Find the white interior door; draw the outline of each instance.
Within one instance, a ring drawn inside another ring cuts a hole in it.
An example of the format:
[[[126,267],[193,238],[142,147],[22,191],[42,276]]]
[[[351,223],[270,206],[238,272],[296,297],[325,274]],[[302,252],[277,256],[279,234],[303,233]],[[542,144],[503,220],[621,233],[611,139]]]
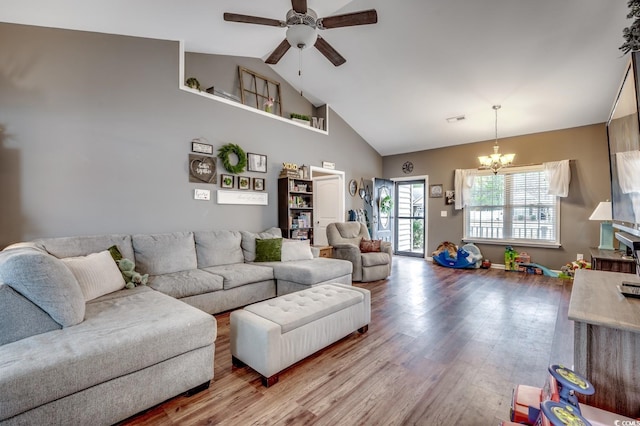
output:
[[[339,175],[328,175],[326,176],[314,177],[314,188],[313,195],[314,199],[313,203],[314,209],[314,245],[327,245],[326,228],[329,223],[344,221],[343,215],[339,200],[344,199],[343,180]]]

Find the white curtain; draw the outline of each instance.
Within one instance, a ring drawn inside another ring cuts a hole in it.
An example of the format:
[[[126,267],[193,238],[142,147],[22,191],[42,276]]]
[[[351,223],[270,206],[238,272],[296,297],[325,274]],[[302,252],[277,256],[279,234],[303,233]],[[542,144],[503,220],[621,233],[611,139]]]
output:
[[[554,195],[560,197],[568,197],[569,185],[571,177],[569,164],[569,160],[564,160],[560,161],[543,163],[545,176],[549,184],[547,195]]]
[[[455,169],[455,176],[454,184],[455,194],[455,202],[454,206],[456,210],[462,209],[469,204],[470,198],[470,192],[473,185],[475,175],[478,171],[475,169]]]

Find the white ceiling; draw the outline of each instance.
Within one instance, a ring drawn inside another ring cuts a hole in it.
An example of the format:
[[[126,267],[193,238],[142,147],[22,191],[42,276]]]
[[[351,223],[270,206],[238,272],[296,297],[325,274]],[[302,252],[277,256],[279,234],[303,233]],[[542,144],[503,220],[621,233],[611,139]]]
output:
[[[336,68],[315,49],[304,50],[301,57],[293,47],[273,69],[297,89],[302,85],[297,71],[301,60],[303,73],[302,88],[306,96],[315,103],[327,103],[382,156],[494,139],[494,104],[501,104],[498,127],[499,138],[606,122],[628,58],[617,49],[623,42],[622,29],[628,25],[626,0],[311,0],[307,3],[320,17],[373,8],[378,11],[378,24],[325,30],[321,34],[348,62]],[[234,1],[230,0],[56,0],[0,0],[0,21],[174,40],[184,40],[186,49],[194,52],[266,58],[284,38],[284,28],[224,22],[223,11],[284,20],[291,5],[289,0]],[[446,118],[465,114],[466,120],[448,125]]]

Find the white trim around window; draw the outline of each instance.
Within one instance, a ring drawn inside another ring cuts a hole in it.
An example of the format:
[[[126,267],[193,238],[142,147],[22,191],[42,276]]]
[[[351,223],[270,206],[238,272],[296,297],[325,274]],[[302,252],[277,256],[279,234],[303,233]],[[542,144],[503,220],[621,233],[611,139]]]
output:
[[[556,248],[560,247],[560,198],[547,194],[549,185],[542,165],[521,167],[512,167],[501,170],[496,176],[489,171],[479,171],[475,176],[471,190],[469,203],[464,208],[464,232],[463,241],[476,243]]]

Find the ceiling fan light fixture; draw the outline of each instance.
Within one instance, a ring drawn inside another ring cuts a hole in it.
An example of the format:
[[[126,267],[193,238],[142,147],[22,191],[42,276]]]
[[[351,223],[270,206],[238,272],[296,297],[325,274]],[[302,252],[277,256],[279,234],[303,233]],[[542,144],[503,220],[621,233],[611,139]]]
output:
[[[286,32],[286,38],[290,45],[298,48],[302,50],[312,46],[316,43],[317,35],[316,29],[309,26],[305,24],[297,24],[289,27]]]

